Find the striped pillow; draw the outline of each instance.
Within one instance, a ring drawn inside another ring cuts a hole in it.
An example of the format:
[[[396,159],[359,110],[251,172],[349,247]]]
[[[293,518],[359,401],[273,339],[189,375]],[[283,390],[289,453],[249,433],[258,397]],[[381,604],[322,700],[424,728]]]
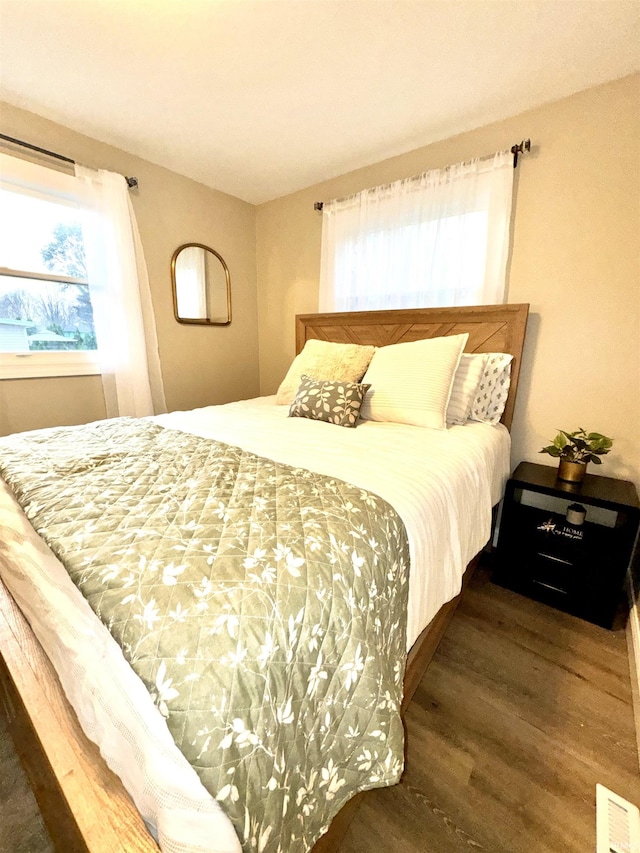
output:
[[[471,410],[471,406],[474,399],[487,362],[488,357],[487,353],[471,354],[463,353],[455,375],[446,417],[447,425],[464,424],[468,420]]]
[[[445,416],[455,373],[469,334],[462,334],[391,345],[377,349],[362,382],[372,385],[361,408],[361,418],[376,421],[404,423],[439,429],[446,429]]]

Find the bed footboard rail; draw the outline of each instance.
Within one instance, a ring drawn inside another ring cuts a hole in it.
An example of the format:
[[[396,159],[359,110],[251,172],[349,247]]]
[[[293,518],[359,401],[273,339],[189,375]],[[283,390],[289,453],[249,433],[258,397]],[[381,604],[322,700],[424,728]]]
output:
[[[0,579],[0,710],[27,776],[56,849],[68,853],[113,853],[119,849],[131,853],[158,853],[158,848],[121,783],[101,759],[98,748],[85,736],[64,695],[55,671],[15,602]]]

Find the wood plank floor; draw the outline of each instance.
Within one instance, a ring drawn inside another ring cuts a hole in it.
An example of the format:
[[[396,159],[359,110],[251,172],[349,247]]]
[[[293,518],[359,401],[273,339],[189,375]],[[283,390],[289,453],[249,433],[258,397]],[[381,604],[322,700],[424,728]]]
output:
[[[0,718],[0,853],[53,853],[53,845],[45,827],[37,805],[21,767],[9,733]]]
[[[595,786],[598,781],[636,804],[640,804],[640,778],[632,708],[625,631],[610,632],[554,610],[489,583],[486,569],[475,574],[406,715],[409,758],[402,783],[393,788],[378,790],[365,799],[340,849],[340,853],[454,853],[471,849],[501,853],[582,853],[595,850]]]
[[[582,853],[595,850],[595,784],[599,781],[633,802],[640,805],[640,783],[624,630],[609,632],[488,583],[487,571],[478,568],[408,711],[406,718],[410,755],[402,784],[367,795],[338,853],[455,853],[472,850],[494,853]],[[10,848],[2,845],[3,814],[0,802],[0,851],[22,849],[42,853],[51,849],[45,836],[36,841],[33,815],[26,820],[21,846],[15,833]],[[17,776],[11,788],[13,795],[24,781]]]

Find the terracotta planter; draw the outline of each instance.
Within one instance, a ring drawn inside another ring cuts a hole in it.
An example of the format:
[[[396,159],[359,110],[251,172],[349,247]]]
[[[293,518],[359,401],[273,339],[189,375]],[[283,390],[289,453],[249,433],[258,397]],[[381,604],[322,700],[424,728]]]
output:
[[[586,462],[577,462],[564,459],[560,459],[557,478],[567,482],[576,483],[581,483],[583,480],[586,472],[587,464]]]

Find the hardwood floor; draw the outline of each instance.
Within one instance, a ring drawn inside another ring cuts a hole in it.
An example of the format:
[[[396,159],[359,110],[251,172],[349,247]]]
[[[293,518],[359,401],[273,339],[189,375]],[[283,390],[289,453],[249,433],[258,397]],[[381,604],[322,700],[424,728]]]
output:
[[[598,781],[636,804],[640,804],[640,782],[625,634],[623,630],[610,632],[490,584],[486,570],[478,569],[406,714],[410,758],[401,785],[377,791],[365,799],[340,848],[340,853],[453,853],[470,849],[509,853],[581,853],[595,849],[595,786]]]
[[[33,795],[21,767],[10,736],[0,718],[0,853],[53,853],[53,845],[49,837]]]
[[[595,783],[600,782],[631,801],[640,804],[640,786],[625,634],[623,630],[610,632],[541,605],[489,583],[487,570],[477,569],[444,638],[406,713],[410,757],[401,785],[367,794],[338,853],[455,853],[472,850],[500,853],[582,853],[595,849]],[[46,837],[34,839],[34,816],[24,828],[24,849],[36,853],[50,850]],[[10,848],[2,846],[2,812],[0,808],[0,850],[15,851],[16,835]],[[20,781],[17,777],[11,789],[15,795]]]

